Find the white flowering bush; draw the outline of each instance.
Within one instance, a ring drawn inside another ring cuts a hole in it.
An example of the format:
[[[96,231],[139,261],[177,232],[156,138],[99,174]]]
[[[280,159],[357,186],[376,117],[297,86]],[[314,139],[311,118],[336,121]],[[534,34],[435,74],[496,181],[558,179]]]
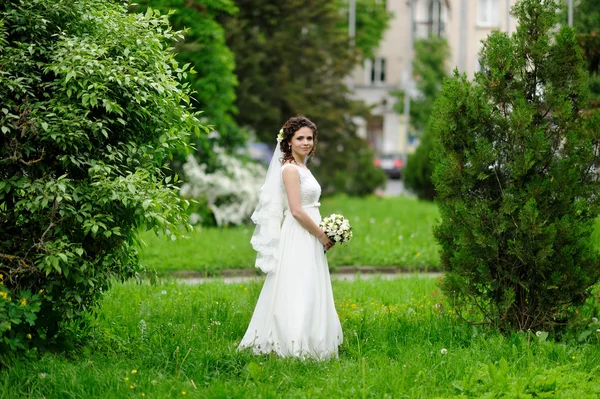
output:
[[[206,173],[206,164],[199,164],[193,156],[188,156],[187,161],[183,166],[185,181],[180,190],[180,194],[184,197],[200,200],[204,200],[212,213],[218,226],[241,225],[248,221],[258,202],[260,189],[266,177],[266,169],[260,164],[242,161],[224,153],[220,153],[217,158],[220,168],[213,173]],[[189,220],[192,225],[203,222],[202,217],[197,213],[192,213]]]
[[[348,220],[343,215],[339,214],[333,214],[321,220],[319,226],[327,235],[332,240],[337,243],[346,243],[351,240],[353,236],[352,229]]]

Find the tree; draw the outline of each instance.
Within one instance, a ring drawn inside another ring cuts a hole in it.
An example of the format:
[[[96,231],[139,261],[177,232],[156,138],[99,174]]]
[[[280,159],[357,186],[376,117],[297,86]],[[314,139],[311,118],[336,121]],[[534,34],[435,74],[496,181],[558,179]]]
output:
[[[170,45],[182,35],[170,29],[167,19],[150,10],[145,14],[129,14],[122,4],[103,0],[41,0],[37,1],[7,0],[0,4],[0,96],[2,100],[0,119],[0,352],[26,349],[31,346],[42,346],[56,340],[67,321],[80,320],[82,313],[92,309],[113,279],[121,280],[135,276],[143,270],[138,263],[136,244],[138,230],[145,227],[174,237],[181,225],[187,224],[183,211],[187,204],[179,198],[177,190],[162,173],[162,163],[169,152],[183,144],[190,131],[200,133],[201,125],[195,114],[190,113],[187,86],[179,83],[188,72],[175,61]]]
[[[218,168],[217,154],[212,147],[216,144],[228,151],[233,151],[246,141],[246,134],[238,126],[233,116],[237,112],[235,90],[238,82],[234,72],[235,68],[234,55],[225,42],[225,31],[217,19],[218,14],[233,15],[238,11],[233,0],[143,0],[133,10],[144,11],[149,7],[160,10],[162,14],[169,14],[169,20],[174,30],[183,31],[184,36],[175,43],[176,59],[180,64],[190,64],[197,73],[187,75],[187,80],[190,84],[194,107],[202,112],[204,122],[215,127],[215,133],[211,134],[216,138],[210,140],[204,135],[191,137],[193,145],[197,150],[193,153],[196,159],[207,165],[208,172]],[[186,154],[178,153],[174,167],[179,172],[183,171],[180,166],[185,162]]]
[[[237,89],[238,123],[254,131],[258,139],[274,146],[277,133],[287,118],[300,114],[306,115],[319,126],[319,145],[315,161],[319,166],[317,173],[325,194],[340,190],[352,194],[366,194],[385,181],[384,174],[372,165],[373,156],[365,141],[357,137],[357,128],[351,118],[355,116],[368,114],[368,108],[360,102],[351,100],[345,80],[359,60],[363,51],[351,51],[346,30],[340,28],[346,22],[346,14],[338,8],[339,1],[304,1],[246,0],[237,2],[240,11],[236,15],[222,17],[227,35],[227,43],[236,55],[236,73],[240,82]],[[387,13],[372,13],[373,19],[385,15],[385,19],[379,19],[379,33],[387,26]],[[357,42],[373,45],[374,41],[358,39],[363,34],[361,30],[357,34]]]
[[[578,35],[579,42],[583,50],[584,58],[586,59],[588,72],[590,73],[590,88],[591,94],[590,107],[596,109],[600,109],[600,9],[596,0],[578,0],[574,2],[573,19],[573,26]],[[567,4],[565,2],[562,7],[561,18],[561,23],[567,24],[568,10]]]
[[[436,194],[431,178],[433,168],[430,158],[430,154],[433,149],[432,131],[428,128],[428,122],[432,112],[433,105],[439,94],[444,78],[448,77],[447,68],[447,61],[450,55],[450,50],[445,39],[437,36],[431,36],[427,38],[417,40],[415,44],[415,57],[413,63],[414,78],[419,95],[415,98],[411,98],[410,120],[414,130],[421,133],[421,141],[415,152],[409,155],[404,177],[406,187],[418,195],[422,199],[432,200]],[[404,90],[393,93],[399,98],[394,107],[400,113],[404,113]]]
[[[415,41],[415,57],[413,61],[413,77],[418,95],[411,97],[410,114],[410,122],[413,128],[417,132],[421,132],[426,128],[433,109],[433,105],[440,91],[443,80],[449,76],[447,62],[450,56],[450,51],[447,42],[444,38],[436,36],[430,36]],[[402,114],[404,111],[404,98],[405,92],[402,90],[391,93],[399,98],[394,107],[398,113]]]
[[[441,262],[445,271],[443,290],[460,314],[467,319],[488,322],[505,330],[542,329],[564,323],[572,313],[575,306],[583,303],[600,276],[600,255],[589,239],[599,212],[598,178],[593,169],[598,160],[600,135],[600,118],[583,118],[583,113],[588,97],[587,76],[575,33],[567,25],[555,30],[557,1],[521,0],[511,11],[518,21],[517,31],[512,36],[496,30],[487,38],[480,53],[483,70],[472,83],[456,72],[454,78],[445,82],[431,122],[436,141],[434,181],[442,222],[434,231],[441,248]]]

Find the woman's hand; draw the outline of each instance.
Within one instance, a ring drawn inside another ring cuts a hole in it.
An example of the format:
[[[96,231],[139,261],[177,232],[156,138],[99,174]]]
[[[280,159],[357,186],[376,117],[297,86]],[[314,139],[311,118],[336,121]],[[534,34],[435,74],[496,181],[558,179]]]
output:
[[[319,240],[323,245],[325,251],[326,251],[332,248],[335,244],[335,242],[330,239],[324,232],[319,238]]]

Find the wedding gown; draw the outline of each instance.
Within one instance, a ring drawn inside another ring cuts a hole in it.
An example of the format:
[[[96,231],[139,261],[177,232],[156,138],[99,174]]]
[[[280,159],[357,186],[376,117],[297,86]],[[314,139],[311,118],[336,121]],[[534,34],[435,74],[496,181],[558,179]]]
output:
[[[249,326],[238,348],[252,348],[256,354],[274,352],[281,356],[307,357],[324,360],[338,355],[337,351],[343,340],[341,325],[335,308],[327,260],[323,247],[319,240],[300,225],[291,214],[286,197],[284,204],[285,209],[279,244],[279,264],[276,272],[267,275]],[[301,202],[302,206],[309,216],[318,224],[321,220],[319,209],[321,187],[308,169],[291,164],[281,166],[281,172],[287,167],[294,167],[299,171]]]

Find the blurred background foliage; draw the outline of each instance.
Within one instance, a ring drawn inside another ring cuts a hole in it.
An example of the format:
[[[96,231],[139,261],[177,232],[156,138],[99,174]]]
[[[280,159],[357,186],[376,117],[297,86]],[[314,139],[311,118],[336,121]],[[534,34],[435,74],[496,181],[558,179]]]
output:
[[[214,152],[222,150],[244,157],[249,141],[263,142],[274,149],[276,134],[289,117],[302,114],[307,116],[319,126],[319,145],[312,167],[323,188],[324,195],[343,192],[353,195],[367,195],[385,183],[385,175],[372,165],[373,153],[364,139],[358,137],[354,116],[368,117],[371,111],[363,102],[352,100],[346,79],[357,64],[374,54],[392,16],[377,0],[358,0],[355,45],[351,46],[348,31],[348,3],[343,0],[322,1],[228,0],[143,0],[131,10],[138,12],[148,7],[159,9],[163,13],[171,12],[169,19],[175,29],[185,29],[185,38],[176,44],[177,58],[183,64],[190,63],[197,73],[188,77],[197,108],[203,111],[204,122],[214,127],[214,133],[194,138],[195,157],[209,172],[221,168]],[[186,154],[180,154],[171,162],[175,171],[181,171]]]
[[[410,116],[411,126],[416,135],[420,137],[420,143],[415,152],[409,155],[404,176],[405,187],[417,195],[420,199],[433,200],[435,196],[435,189],[431,180],[433,168],[430,158],[430,154],[433,149],[433,143],[432,132],[428,124],[429,119],[432,112],[434,103],[439,95],[444,79],[448,77],[448,61],[450,57],[450,50],[447,42],[443,37],[431,36],[427,38],[419,39],[415,42],[415,57],[413,61],[413,72],[415,84],[418,95],[411,96]],[[396,111],[401,114],[404,112],[404,90],[393,93],[398,99],[395,106]]]
[[[589,108],[597,110],[600,109],[600,9],[598,0],[575,0],[573,11],[573,26],[577,35],[578,41],[582,48],[588,71],[590,75],[589,88],[590,86],[590,99]],[[568,11],[567,2],[565,1],[560,13],[560,22],[566,25],[568,22]]]

